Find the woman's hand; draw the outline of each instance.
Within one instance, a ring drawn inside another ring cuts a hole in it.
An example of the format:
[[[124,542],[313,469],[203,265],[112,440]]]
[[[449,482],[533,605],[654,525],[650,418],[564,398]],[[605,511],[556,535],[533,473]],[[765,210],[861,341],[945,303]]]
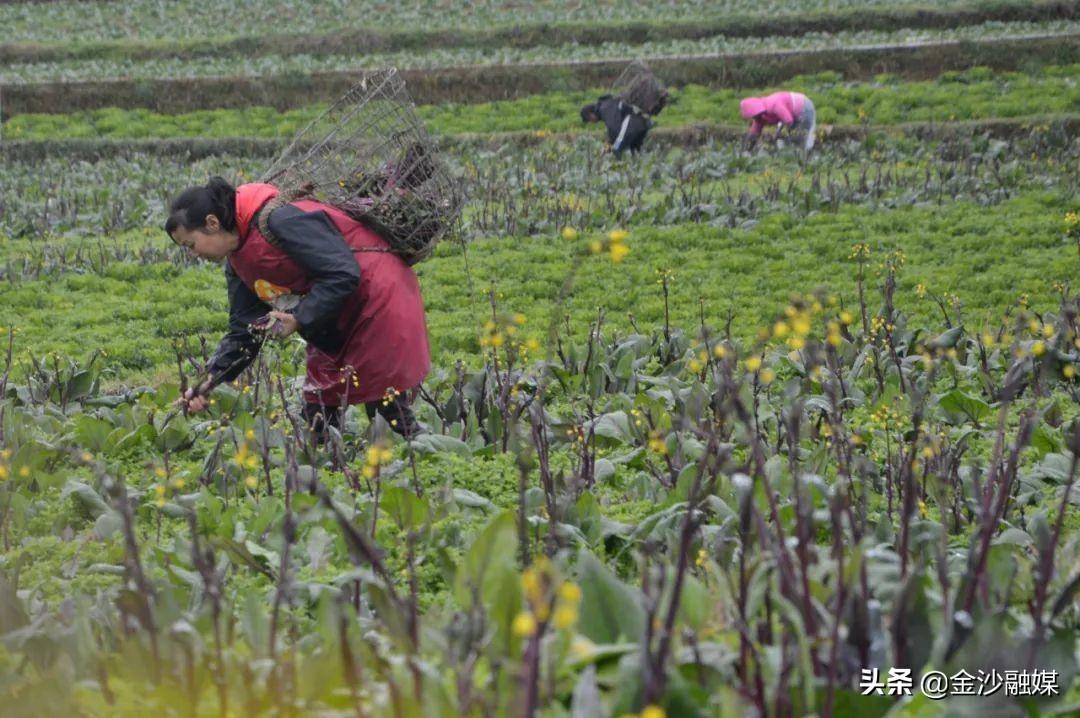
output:
[[[182,407],[186,413],[197,413],[203,411],[208,406],[209,402],[206,396],[202,393],[198,387],[193,387],[186,390],[181,398],[177,399],[176,403]]]
[[[286,338],[298,330],[299,326],[297,321],[293,315],[285,312],[275,311],[271,311],[268,316],[280,323],[275,326],[273,332],[274,336],[280,339]]]

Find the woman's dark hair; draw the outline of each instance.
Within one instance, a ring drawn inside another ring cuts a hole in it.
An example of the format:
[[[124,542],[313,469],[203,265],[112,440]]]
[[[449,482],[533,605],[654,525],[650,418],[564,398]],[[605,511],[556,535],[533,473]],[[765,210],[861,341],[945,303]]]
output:
[[[224,230],[232,230],[236,228],[235,207],[236,189],[224,179],[216,176],[211,178],[205,186],[190,187],[173,199],[169,209],[169,215],[164,226],[165,230],[170,236],[179,227],[189,230],[201,229],[205,224],[207,215],[216,215]]]

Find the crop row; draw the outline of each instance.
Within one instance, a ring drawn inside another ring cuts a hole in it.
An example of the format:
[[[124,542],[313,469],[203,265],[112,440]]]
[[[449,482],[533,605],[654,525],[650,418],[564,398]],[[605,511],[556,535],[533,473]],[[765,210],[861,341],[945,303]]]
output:
[[[890,31],[847,31],[831,33],[807,33],[797,36],[747,37],[743,38],[720,35],[696,39],[676,39],[637,43],[614,41],[591,45],[571,43],[523,48],[509,47],[411,49],[387,52],[328,54],[270,54],[238,57],[208,56],[191,59],[78,59],[55,62],[14,63],[0,66],[0,82],[8,85],[91,80],[213,77],[225,76],[254,77],[267,75],[336,72],[391,66],[420,69],[480,65],[504,65],[559,62],[569,59],[585,61],[632,57],[662,58],[722,53],[747,53],[763,51],[829,49],[884,45],[1080,34],[1080,20],[1058,20],[1049,22],[993,22],[948,29],[902,29]]]
[[[566,309],[579,329],[595,319],[596,307],[605,307],[612,327],[629,332],[633,320],[647,325],[664,319],[664,305],[654,289],[657,269],[673,268],[672,321],[694,325],[702,298],[710,316],[722,316],[730,308],[740,310],[732,332],[745,339],[794,288],[806,291],[823,284],[846,294],[854,288],[854,277],[834,268],[845,260],[852,244],[864,242],[877,249],[903,248],[910,270],[899,291],[907,295],[920,283],[934,292],[956,294],[973,331],[1025,292],[1036,298],[1034,307],[1044,309],[1054,282],[1075,279],[1076,248],[1064,238],[1062,207],[1072,198],[1051,188],[1016,193],[995,206],[969,201],[898,203],[894,206],[841,206],[834,212],[815,212],[798,219],[783,213],[768,214],[737,228],[702,223],[630,228],[629,254],[618,267],[585,265],[575,281],[575,298]],[[107,265],[102,272],[72,272],[30,281],[0,283],[6,322],[18,328],[23,342],[39,353],[56,351],[68,356],[84,356],[87,347],[107,347],[113,362],[129,377],[145,380],[170,370],[172,337],[206,335],[212,342],[227,325],[225,281],[217,266],[188,267],[163,255],[154,264],[140,264],[136,258]],[[549,326],[562,276],[579,261],[578,249],[604,234],[585,230],[576,243],[563,239],[553,230],[527,239],[496,237],[473,240],[465,253],[454,243],[444,244],[435,258],[418,266],[437,365],[447,367],[478,352],[477,318],[484,315],[483,291],[494,285],[508,307],[527,309],[536,328]],[[108,237],[106,247],[118,243],[170,245],[159,229]],[[932,317],[937,307],[929,300],[918,305],[921,317]]]
[[[844,82],[836,72],[794,78],[784,87],[804,92],[815,100],[820,125],[896,124],[907,122],[939,122],[1080,112],[1080,90],[1075,79],[1080,65],[1045,66],[1031,74],[1007,72],[997,74],[986,68],[974,68],[961,73],[949,72],[931,81],[906,82],[895,76],[881,75],[869,82]],[[289,138],[324,109],[322,105],[280,112],[268,107],[166,114],[143,110],[106,109],[65,114],[26,114],[14,116],[1,127],[6,140],[51,140],[85,138],[145,138],[198,137],[203,139],[228,137]],[[481,134],[517,131],[563,132],[582,129],[578,111],[581,105],[595,98],[596,92],[554,92],[508,101],[466,105],[428,105],[417,108],[431,132],[442,135]],[[743,96],[771,91],[769,86],[736,90],[688,86],[673,92],[674,102],[656,119],[660,128],[674,128],[696,123],[741,124],[737,101]]]
[[[487,0],[457,5],[425,0],[390,5],[372,0],[331,0],[314,5],[296,0],[273,0],[256,5],[214,0],[187,6],[150,0],[114,1],[78,1],[68,2],[0,4],[0,26],[5,28],[4,42],[39,42],[71,40],[146,39],[172,40],[200,35],[207,27],[220,27],[222,18],[228,17],[228,26],[234,34],[281,34],[310,33],[352,28],[461,27],[515,26],[521,24],[521,6],[504,0]],[[529,22],[543,24],[645,20],[695,20],[733,15],[770,15],[781,13],[833,12],[871,7],[895,7],[897,3],[886,0],[773,0],[767,3],[750,0],[682,0],[650,7],[630,0],[610,0],[592,3],[568,3],[557,0],[544,0],[529,4]],[[972,3],[944,0],[939,7],[968,5]],[[900,6],[920,6],[919,2],[901,2]]]
[[[1003,71],[1080,62],[1080,34],[1057,35],[827,49],[718,54],[649,59],[650,66],[672,87],[698,84],[713,87],[751,87],[779,83],[807,73],[836,72],[850,80],[868,79],[887,72],[909,79],[926,79],[980,65]],[[3,86],[5,116],[34,112],[74,111],[107,107],[140,108],[172,113],[204,109],[223,109],[267,105],[284,110],[336,99],[363,77],[363,70],[246,77],[242,76],[105,80],[19,84]],[[513,99],[555,91],[580,90],[607,86],[622,71],[629,58],[506,65],[482,65],[402,70],[413,97],[420,104],[475,103]]]
[[[784,211],[796,216],[851,204],[888,207],[959,199],[993,205],[1021,191],[1053,187],[1063,191],[1080,188],[1076,165],[1080,147],[1066,126],[1048,125],[1004,141],[981,135],[935,141],[913,138],[830,141],[798,168],[789,152],[745,154],[733,143],[654,150],[630,162],[613,160],[594,138],[546,142],[527,147],[473,147],[467,153],[451,146],[446,153],[468,197],[462,231],[466,237],[552,233],[564,225],[600,229],[612,222],[633,226],[699,221],[726,226],[747,226],[770,212]],[[8,162],[0,187],[7,200],[0,207],[0,233],[34,240],[24,250],[52,235],[83,237],[158,225],[169,196],[216,173],[240,182],[253,178],[270,162],[267,156],[213,156],[194,161],[186,158],[133,154],[92,162],[73,162],[68,156]],[[105,259],[133,259],[128,248],[113,244],[103,253],[94,248],[83,261],[57,254],[46,245],[29,254],[3,253],[7,261],[0,274],[9,279],[103,263]]]
[[[722,35],[732,38],[744,38],[863,31],[887,32],[905,28],[920,29],[953,28],[990,22],[1043,22],[1077,17],[1080,12],[1080,2],[1061,0],[1030,2],[1003,0],[996,2],[977,2],[934,7],[899,5],[862,7],[848,10],[795,13],[707,16],[686,20],[670,20],[660,15],[644,20],[613,19],[598,22],[516,23],[512,26],[443,28],[433,25],[434,17],[425,26],[408,26],[382,30],[365,26],[328,32],[272,34],[259,33],[229,39],[196,37],[149,40],[78,40],[0,43],[0,64],[43,63],[70,60],[102,60],[125,61],[176,59],[305,55],[316,56],[361,56],[365,54],[456,48],[524,48],[567,44],[594,45],[615,42],[634,44],[675,40],[690,40]]]

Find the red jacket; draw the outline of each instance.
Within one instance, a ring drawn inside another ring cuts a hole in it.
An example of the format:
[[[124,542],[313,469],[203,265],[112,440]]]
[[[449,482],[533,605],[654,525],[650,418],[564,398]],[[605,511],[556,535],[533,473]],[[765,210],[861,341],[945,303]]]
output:
[[[312,323],[318,320],[335,330],[340,348],[323,351],[308,343],[308,373],[304,388],[307,401],[338,403],[344,394],[348,404],[378,400],[391,388],[402,392],[417,387],[430,369],[430,353],[423,305],[418,280],[410,267],[397,255],[387,252],[388,244],[370,229],[331,206],[304,199],[290,204],[300,211],[324,213],[354,255],[360,271],[359,283],[328,316],[310,317]],[[283,248],[268,243],[252,220],[256,211],[279,192],[268,184],[245,184],[236,189],[236,218],[241,242],[227,260],[233,272],[262,302],[272,303],[284,294],[302,295],[294,311],[304,330],[304,304],[319,282]],[[318,241],[333,243],[332,232]]]

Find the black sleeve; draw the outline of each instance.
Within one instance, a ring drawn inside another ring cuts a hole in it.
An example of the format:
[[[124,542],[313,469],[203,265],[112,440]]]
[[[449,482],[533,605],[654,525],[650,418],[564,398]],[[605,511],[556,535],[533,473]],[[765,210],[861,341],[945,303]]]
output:
[[[208,389],[221,383],[233,380],[254,361],[261,346],[249,330],[249,325],[268,313],[271,308],[260,300],[242,281],[235,273],[227,261],[225,267],[229,301],[229,330],[219,343],[218,347],[208,365],[209,383]]]
[[[332,326],[342,303],[359,286],[360,270],[355,256],[327,215],[321,211],[305,212],[291,205],[285,205],[273,211],[269,219],[269,227],[279,247],[305,271],[312,282],[310,290],[292,312],[299,325],[301,336],[307,337],[319,334],[328,325]]]

